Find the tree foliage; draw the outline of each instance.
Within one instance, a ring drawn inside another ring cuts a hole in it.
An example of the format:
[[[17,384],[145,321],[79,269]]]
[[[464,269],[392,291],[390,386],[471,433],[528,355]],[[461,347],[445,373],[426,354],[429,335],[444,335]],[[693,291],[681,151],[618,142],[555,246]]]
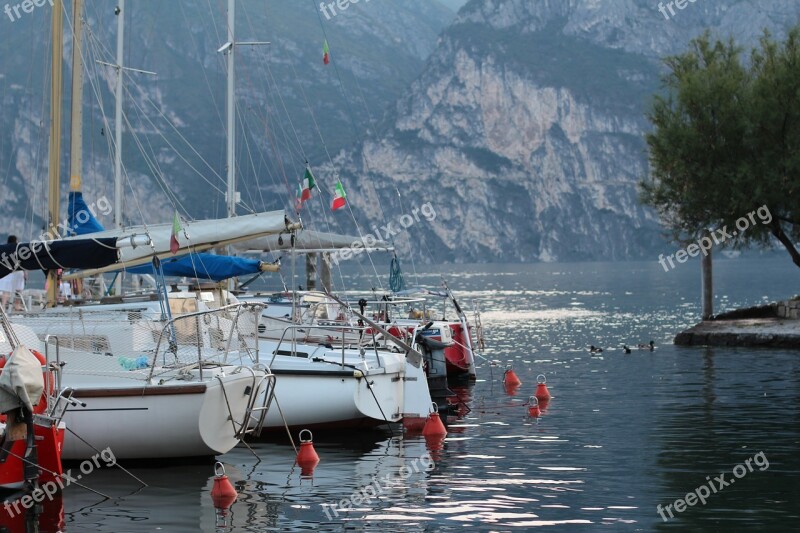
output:
[[[795,264],[800,267],[800,255],[793,243],[800,240],[800,28],[799,24],[790,31],[784,43],[775,42],[767,31],[747,58],[734,41],[712,41],[709,32],[692,41],[686,53],[664,59],[668,72],[663,78],[664,94],[656,96],[648,117],[655,129],[647,136],[651,169],[651,178],[641,183],[643,201],[656,209],[674,238],[681,242],[692,240],[714,228],[735,228],[736,221],[763,206],[769,210],[771,221],[760,220],[735,236],[732,245],[769,244],[774,237],[788,250]]]

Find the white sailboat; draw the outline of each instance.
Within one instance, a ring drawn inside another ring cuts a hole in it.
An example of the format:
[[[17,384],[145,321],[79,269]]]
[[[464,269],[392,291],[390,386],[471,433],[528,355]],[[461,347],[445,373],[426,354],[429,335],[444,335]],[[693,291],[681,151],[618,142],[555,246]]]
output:
[[[207,363],[223,349],[226,353],[249,349],[246,344],[231,344],[239,335],[238,328],[227,329],[227,343],[205,336],[194,324],[213,320],[214,313],[231,313],[230,309],[186,314],[170,319],[168,307],[162,307],[159,321],[146,326],[133,315],[119,315],[89,324],[77,313],[57,309],[15,318],[14,328],[29,326],[31,346],[63,363],[59,383],[62,398],[71,397],[64,419],[70,433],[64,441],[64,459],[84,459],[109,446],[118,459],[206,456],[229,452],[249,430],[251,419],[262,417],[267,407],[265,403],[271,394],[265,390],[274,377],[264,370]],[[35,244],[21,245],[14,252],[19,260],[12,269],[49,269],[49,301],[55,304],[56,268],[94,269],[98,272],[123,265],[141,264],[169,254],[171,230],[167,224],[145,227],[113,230],[87,238],[76,237],[57,240],[44,246]],[[291,229],[292,225],[281,211],[240,217],[235,221],[186,223],[179,245],[182,250],[201,250]],[[59,126],[60,118],[62,42],[62,7],[60,2],[53,8],[53,89],[51,93],[50,222],[59,221],[58,170],[60,157]],[[80,103],[73,102],[72,162],[74,182],[80,183]],[[75,0],[74,36],[80,36],[82,0]],[[73,78],[73,95],[80,95],[80,67]],[[80,37],[72,39],[79,48]],[[73,60],[81,54],[75,50]]]

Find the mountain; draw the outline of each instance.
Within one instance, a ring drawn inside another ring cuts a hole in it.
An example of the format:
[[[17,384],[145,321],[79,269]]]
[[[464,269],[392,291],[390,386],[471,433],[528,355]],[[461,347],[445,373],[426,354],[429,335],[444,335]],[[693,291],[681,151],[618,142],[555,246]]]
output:
[[[716,35],[752,45],[766,27],[778,38],[799,19],[800,3],[790,0],[738,0],[678,3],[647,0],[468,0],[363,0],[359,2],[288,2],[284,0],[237,0],[237,41],[270,41],[268,46],[236,46],[239,212],[293,207],[296,187],[308,161],[320,185],[301,213],[305,224],[317,230],[370,233],[394,240],[401,254],[426,262],[550,261],[654,258],[665,246],[656,216],[638,202],[637,182],[648,174],[644,135],[650,128],[644,115],[664,69],[659,58],[685,49],[689,40],[708,28]],[[123,214],[132,223],[170,221],[174,210],[194,219],[225,215],[225,57],[217,51],[227,41],[225,1],[127,2],[125,66],[157,72],[157,76],[126,73],[124,156],[126,177]],[[7,231],[29,238],[39,235],[46,203],[49,75],[49,7],[47,3],[15,20],[2,19],[4,38],[0,45],[0,190]],[[113,69],[96,61],[115,62],[116,20],[111,2],[87,2],[86,68],[83,181],[88,201],[112,197]],[[335,180],[345,183],[350,209],[330,213],[330,201]],[[66,198],[69,118],[65,114],[61,174]],[[65,52],[65,102],[69,102],[69,45]],[[323,44],[328,41],[332,63],[323,65]],[[100,221],[109,225],[111,217],[103,211]]]
[[[239,120],[238,180],[245,211],[291,207],[296,179],[306,161],[317,161],[353,145],[384,116],[386,110],[420,74],[442,31],[454,18],[455,12],[431,0],[378,0],[347,4],[347,9],[324,13],[317,2],[287,2],[283,0],[236,0],[237,41],[271,41],[267,46],[238,46],[236,52],[236,98]],[[126,175],[124,217],[132,223],[169,221],[173,210],[197,218],[224,215],[226,59],[217,51],[227,40],[227,14],[225,2],[183,1],[126,3],[125,66],[156,72],[157,76],[126,73],[125,124],[123,156]],[[4,105],[0,111],[0,193],[5,220],[4,231],[30,238],[40,235],[46,198],[51,8],[46,4],[14,20],[0,19],[4,36],[0,46],[0,94]],[[83,180],[87,200],[112,196],[115,70],[95,62],[115,63],[117,19],[113,2],[86,2]],[[64,108],[61,174],[65,199],[68,179],[71,25],[65,20]],[[330,44],[332,64],[323,66],[323,42]],[[102,223],[109,224],[112,216],[101,216]]]
[[[465,4],[466,4],[468,0],[437,0],[442,4],[456,12]]]
[[[734,36],[739,43],[754,44],[765,27],[778,37],[798,21],[800,3],[783,0],[684,3],[683,9],[646,0],[591,1],[587,0],[471,0],[441,37],[422,74],[410,86],[380,130],[356,149],[340,155],[333,167],[347,183],[369,192],[351,196],[363,229],[396,217],[429,200],[439,216],[431,222],[422,220],[395,236],[399,249],[439,262],[530,261],[654,258],[665,245],[655,215],[638,203],[637,182],[648,175],[644,134],[648,129],[645,113],[663,70],[659,58],[685,50],[689,40],[708,28],[719,37]],[[395,188],[403,192],[401,203]]]

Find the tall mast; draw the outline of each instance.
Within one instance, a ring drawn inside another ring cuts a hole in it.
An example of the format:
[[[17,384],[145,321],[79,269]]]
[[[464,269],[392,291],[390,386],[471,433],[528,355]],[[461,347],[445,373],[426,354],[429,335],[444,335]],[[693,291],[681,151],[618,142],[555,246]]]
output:
[[[257,41],[236,43],[235,38],[235,0],[228,0],[227,19],[228,41],[217,51],[227,54],[227,67],[226,112],[227,124],[226,128],[227,140],[227,189],[226,196],[227,214],[229,218],[236,216],[236,207],[239,201],[239,195],[236,189],[236,131],[235,88],[235,50],[237,45],[266,45],[270,42]],[[234,286],[234,279],[228,279],[228,290],[232,290]],[[229,245],[226,255],[231,255],[232,251]]]
[[[236,207],[237,203],[236,192],[236,170],[235,149],[236,145],[235,136],[235,43],[235,0],[228,0],[228,39],[229,47],[227,51],[227,140],[227,211],[228,217],[236,216]]]
[[[72,60],[71,107],[70,159],[70,191],[80,191],[81,187],[82,152],[82,116],[83,82],[82,39],[82,22],[83,0],[73,0],[73,37]]]
[[[123,70],[124,25],[125,9],[125,0],[118,0],[118,5],[115,11],[117,18],[117,48],[116,53],[117,73],[115,107],[115,139],[114,168],[114,227],[120,230],[123,226],[122,187],[122,126]],[[114,289],[114,294],[119,297],[122,293],[123,272],[119,272],[115,278]]]
[[[121,229],[123,225],[122,188],[122,125],[123,81],[123,57],[124,35],[125,0],[118,0],[117,23],[117,46],[116,57],[117,69],[115,115],[115,136],[114,211],[114,224],[117,229]]]
[[[62,0],[55,0],[52,9],[52,50],[50,110],[49,163],[48,175],[49,179],[48,194],[48,230],[52,232],[57,230],[60,214],[60,192],[59,188],[60,174],[61,139],[62,85],[63,22],[63,9]],[[56,270],[49,270],[48,275],[48,284],[47,298],[48,306],[54,306],[57,301],[58,288]]]

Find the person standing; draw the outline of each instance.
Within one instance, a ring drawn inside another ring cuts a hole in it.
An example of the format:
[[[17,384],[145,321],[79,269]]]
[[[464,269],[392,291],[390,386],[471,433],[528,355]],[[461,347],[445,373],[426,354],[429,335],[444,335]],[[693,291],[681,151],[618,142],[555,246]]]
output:
[[[14,302],[15,310],[20,310],[22,307],[22,292],[25,286],[26,274],[23,270],[17,270],[0,279],[0,302],[6,311],[9,298]],[[17,244],[17,237],[14,235],[9,235],[7,239],[7,244]]]

